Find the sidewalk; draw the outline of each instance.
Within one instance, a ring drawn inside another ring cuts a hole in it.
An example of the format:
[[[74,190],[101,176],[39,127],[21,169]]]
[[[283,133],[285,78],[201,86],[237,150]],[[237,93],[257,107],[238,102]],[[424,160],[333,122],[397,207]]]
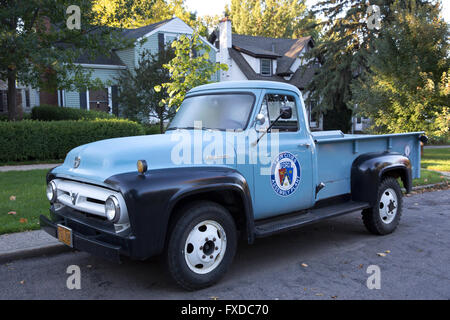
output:
[[[431,145],[427,145],[423,147],[426,149],[439,149],[450,148],[450,145],[435,145],[437,146]]]
[[[0,172],[17,171],[27,171],[39,169],[51,169],[60,165],[62,164],[54,163],[56,164],[42,164],[22,165],[18,165],[4,166],[0,166]]]
[[[44,232],[46,231],[38,230],[36,231],[32,231],[9,234],[0,235],[0,263],[26,258],[38,256],[46,254],[53,254],[71,250],[71,248],[62,244],[56,239]]]

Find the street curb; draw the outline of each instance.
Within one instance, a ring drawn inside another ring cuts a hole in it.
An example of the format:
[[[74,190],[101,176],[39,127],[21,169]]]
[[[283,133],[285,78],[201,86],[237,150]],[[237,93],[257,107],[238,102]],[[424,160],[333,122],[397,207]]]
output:
[[[70,251],[73,249],[63,244],[56,243],[58,244],[44,245],[23,249],[13,250],[0,253],[0,264],[17,260],[30,258],[47,255],[52,255]]]
[[[448,186],[449,184],[449,182],[439,182],[441,183],[425,185],[420,186],[412,187],[412,191],[418,191],[422,190],[435,188],[444,186]],[[406,192],[406,189],[404,188],[401,189],[403,190],[401,191]]]

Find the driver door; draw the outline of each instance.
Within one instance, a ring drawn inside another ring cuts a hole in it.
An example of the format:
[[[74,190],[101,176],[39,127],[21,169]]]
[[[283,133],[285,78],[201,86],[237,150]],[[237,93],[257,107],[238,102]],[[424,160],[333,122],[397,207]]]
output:
[[[264,124],[256,124],[254,129],[258,136],[262,135],[273,122],[273,129],[267,133],[267,157],[271,159],[269,164],[263,164],[259,160],[254,167],[254,197],[253,204],[255,219],[261,219],[305,209],[311,206],[313,202],[313,187],[311,139],[304,123],[303,113],[298,110],[302,105],[297,95],[288,91],[266,91],[259,112],[259,118],[263,115],[265,119]],[[284,106],[292,107],[292,115],[290,119],[281,119],[274,123],[280,112],[280,108]],[[278,150],[270,147],[278,139]],[[264,151],[258,150],[259,153]]]

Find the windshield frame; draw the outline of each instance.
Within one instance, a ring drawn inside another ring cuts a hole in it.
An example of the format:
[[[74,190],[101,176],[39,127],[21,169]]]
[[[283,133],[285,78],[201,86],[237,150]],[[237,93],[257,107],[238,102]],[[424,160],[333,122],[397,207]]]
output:
[[[196,96],[218,95],[249,95],[253,97],[253,101],[251,105],[249,114],[244,126],[242,129],[229,129],[209,128],[205,128],[205,130],[209,130],[226,131],[228,130],[233,131],[238,131],[242,130],[243,131],[247,130],[257,102],[257,97],[255,93],[250,91],[226,91],[214,92],[210,91],[212,92],[196,92],[191,94],[187,94],[183,100],[183,101],[189,98],[198,97]],[[167,129],[167,131],[172,130],[180,130],[185,128],[170,128],[171,123],[170,123]]]

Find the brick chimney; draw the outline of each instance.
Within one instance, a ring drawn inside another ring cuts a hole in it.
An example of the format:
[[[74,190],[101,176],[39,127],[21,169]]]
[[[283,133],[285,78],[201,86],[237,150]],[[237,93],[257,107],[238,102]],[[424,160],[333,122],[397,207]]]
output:
[[[231,20],[227,17],[226,17],[220,21],[219,26],[220,48],[219,46],[220,63],[227,64],[231,69],[231,59],[229,55],[229,51],[228,49],[232,48],[232,24]],[[221,71],[221,81],[227,81],[230,76],[229,71]]]

